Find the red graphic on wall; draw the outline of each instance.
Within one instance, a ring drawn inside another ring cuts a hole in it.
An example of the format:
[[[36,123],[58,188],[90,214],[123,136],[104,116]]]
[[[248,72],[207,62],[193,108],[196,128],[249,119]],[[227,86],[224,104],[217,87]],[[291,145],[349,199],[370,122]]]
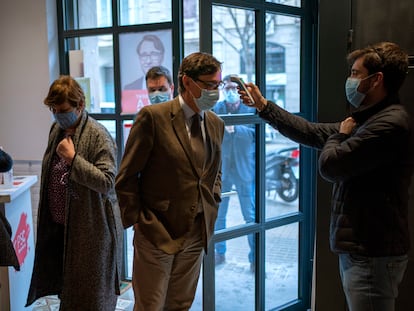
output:
[[[28,223],[27,222],[27,215],[26,213],[22,213],[20,217],[20,219],[13,242],[14,247],[20,266],[22,266],[27,255],[29,250],[28,242],[28,238],[30,233],[30,227]]]

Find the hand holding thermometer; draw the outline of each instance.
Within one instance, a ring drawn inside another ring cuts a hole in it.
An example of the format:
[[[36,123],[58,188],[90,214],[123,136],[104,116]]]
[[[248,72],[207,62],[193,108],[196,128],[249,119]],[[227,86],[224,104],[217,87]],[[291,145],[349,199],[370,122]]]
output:
[[[255,103],[243,80],[239,77],[235,75],[231,75],[230,78],[230,80],[238,85],[239,89],[244,91],[249,98],[250,101],[251,102],[245,105],[253,106]]]

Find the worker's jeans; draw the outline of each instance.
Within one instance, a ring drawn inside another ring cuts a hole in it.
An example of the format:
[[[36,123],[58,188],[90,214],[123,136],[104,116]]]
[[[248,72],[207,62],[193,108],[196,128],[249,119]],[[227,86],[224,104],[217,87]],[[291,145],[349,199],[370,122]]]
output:
[[[402,279],[405,272],[408,260],[408,255],[387,257],[369,257],[352,254],[339,254],[339,265],[343,288],[347,302],[350,311],[395,311],[395,300],[398,295],[398,287]]]

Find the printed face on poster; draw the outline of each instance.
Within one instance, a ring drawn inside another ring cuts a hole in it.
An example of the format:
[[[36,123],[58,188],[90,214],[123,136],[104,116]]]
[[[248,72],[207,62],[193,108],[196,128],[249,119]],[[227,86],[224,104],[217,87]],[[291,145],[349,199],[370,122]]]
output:
[[[120,34],[120,68],[122,92],[121,93],[122,114],[135,114],[144,106],[149,104],[148,94],[146,89],[145,76],[146,72],[153,66],[164,66],[172,72],[172,45],[171,30],[156,31]]]

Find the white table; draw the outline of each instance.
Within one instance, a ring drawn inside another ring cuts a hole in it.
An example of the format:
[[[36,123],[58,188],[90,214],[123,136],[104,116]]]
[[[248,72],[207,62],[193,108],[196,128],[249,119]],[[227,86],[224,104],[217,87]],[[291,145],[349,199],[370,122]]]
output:
[[[3,211],[12,228],[12,239],[21,268],[18,272],[12,267],[0,267],[0,310],[9,311],[15,311],[32,310],[24,307],[26,301],[32,273],[34,258],[34,234],[30,187],[37,182],[37,176],[14,176],[13,187],[7,188],[0,188],[0,209]]]

